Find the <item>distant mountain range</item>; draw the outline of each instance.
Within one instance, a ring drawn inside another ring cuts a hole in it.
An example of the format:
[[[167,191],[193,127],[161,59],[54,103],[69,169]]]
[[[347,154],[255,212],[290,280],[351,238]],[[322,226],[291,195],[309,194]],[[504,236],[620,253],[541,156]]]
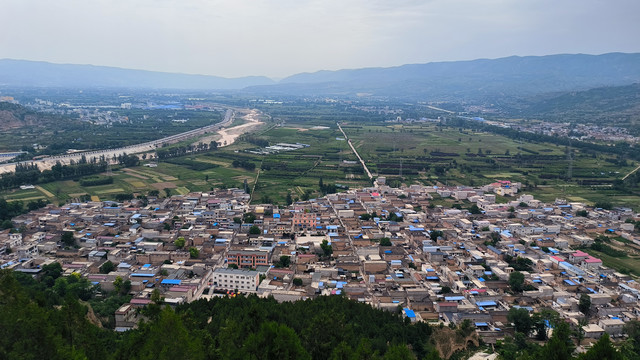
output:
[[[624,85],[640,82],[640,54],[609,53],[601,55],[568,55],[530,56],[522,57],[514,56],[505,58],[406,65],[387,68],[372,68],[332,71],[298,74],[284,79],[276,85],[252,88],[275,93],[343,94],[350,95],[362,93],[386,97],[421,99],[430,100],[434,99],[445,100],[460,98],[476,98],[517,95],[522,96],[550,92],[583,90],[596,87]]]
[[[640,82],[640,54],[611,53],[600,55],[569,54],[544,56],[508,57],[504,58],[405,65],[386,68],[369,68],[296,74],[277,82],[265,77],[247,77],[230,79],[212,76],[176,74],[86,65],[61,65],[48,63],[16,60],[0,60],[0,85],[50,87],[115,87],[138,88],[193,89],[243,89],[247,92],[263,95],[289,95],[358,96],[367,95],[381,97],[435,100],[445,100],[465,98],[491,98],[501,96],[526,96],[552,92],[584,90],[597,87],[627,85]]]
[[[241,89],[249,86],[275,84],[274,81],[266,77],[255,76],[236,78],[226,78],[214,76],[171,73],[126,69],[121,68],[89,65],[57,64],[45,62],[5,59],[0,59],[0,85],[19,87],[52,87],[75,88],[133,88],[174,89]]]

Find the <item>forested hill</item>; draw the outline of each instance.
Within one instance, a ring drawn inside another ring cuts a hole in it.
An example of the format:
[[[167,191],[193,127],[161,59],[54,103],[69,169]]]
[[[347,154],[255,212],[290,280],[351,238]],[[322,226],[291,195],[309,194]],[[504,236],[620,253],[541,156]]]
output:
[[[352,301],[340,296],[319,297],[313,300],[279,303],[272,298],[245,297],[217,298],[180,305],[175,310],[159,305],[161,299],[157,293],[152,294],[152,303],[140,311],[148,319],[135,329],[121,333],[102,327],[103,319],[111,316],[120,305],[129,301],[131,297],[124,293],[101,292],[86,279],[76,274],[63,277],[61,264],[54,263],[42,266],[39,281],[26,274],[0,269],[0,359],[77,359],[150,360],[259,359],[269,360],[320,359],[439,360],[437,348],[451,355],[453,345],[464,350],[469,339],[475,336],[473,325],[467,320],[452,329],[442,326],[435,328],[421,322],[412,324],[398,314],[374,309],[368,305]],[[640,352],[640,322],[632,322],[624,327],[629,336],[616,350],[606,334],[585,354],[573,358],[574,336],[568,323],[556,318],[550,322],[554,325],[553,336],[541,345],[528,341],[520,328],[514,338],[508,337],[495,347],[503,359],[524,360],[538,359],[619,360],[637,359]],[[511,320],[521,326],[525,320],[532,328],[544,322],[532,323],[526,310]],[[455,352],[450,358],[460,359],[466,352]],[[545,330],[536,334],[546,338]]]
[[[97,326],[89,318],[95,319],[95,315],[87,316],[86,300],[96,308],[103,306],[102,302],[95,298],[95,291],[86,279],[75,276],[61,277],[62,268],[57,265],[43,267],[42,281],[37,281],[26,275],[0,269],[0,359],[191,359],[391,359],[438,358],[429,342],[432,329],[426,323],[410,324],[397,314],[373,309],[368,305],[355,302],[339,296],[321,297],[314,300],[285,303],[255,297],[216,298],[210,301],[201,300],[172,309],[152,304],[142,312],[150,319],[137,328],[123,334]]]

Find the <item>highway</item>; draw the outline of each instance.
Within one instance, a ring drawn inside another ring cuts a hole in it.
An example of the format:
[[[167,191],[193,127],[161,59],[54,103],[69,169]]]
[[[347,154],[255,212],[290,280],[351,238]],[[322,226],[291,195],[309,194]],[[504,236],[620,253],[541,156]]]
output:
[[[79,152],[71,154],[59,155],[38,160],[25,161],[19,162],[21,164],[36,164],[40,170],[49,169],[58,162],[62,164],[68,164],[72,161],[79,162],[84,155],[87,161],[94,159],[98,161],[104,156],[107,161],[124,153],[129,154],[133,154],[154,151],[163,145],[175,143],[206,134],[217,131],[230,125],[234,119],[235,113],[232,109],[227,109],[224,118],[222,122],[159,139],[143,143],[112,149]],[[0,164],[0,174],[15,171],[15,167],[19,163],[8,163],[6,164]]]

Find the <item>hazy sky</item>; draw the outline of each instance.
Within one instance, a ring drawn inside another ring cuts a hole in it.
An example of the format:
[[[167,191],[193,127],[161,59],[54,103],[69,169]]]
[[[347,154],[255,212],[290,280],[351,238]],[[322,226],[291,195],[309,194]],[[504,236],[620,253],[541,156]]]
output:
[[[514,55],[540,55],[566,53],[640,52],[640,0],[306,0],[0,0],[0,58],[39,60],[60,63],[92,64],[161,71],[205,74],[232,77],[250,75],[281,77],[300,72],[445,61],[500,57]]]

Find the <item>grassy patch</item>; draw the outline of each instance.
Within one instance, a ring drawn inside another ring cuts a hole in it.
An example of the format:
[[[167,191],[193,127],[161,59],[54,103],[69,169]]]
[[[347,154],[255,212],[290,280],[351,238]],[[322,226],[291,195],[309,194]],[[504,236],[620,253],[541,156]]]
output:
[[[618,258],[610,256],[601,252],[590,249],[587,249],[584,251],[595,257],[599,258],[603,261],[603,265],[618,270],[616,271],[624,272],[628,271],[632,273],[637,276],[640,276],[640,260],[630,257]]]

